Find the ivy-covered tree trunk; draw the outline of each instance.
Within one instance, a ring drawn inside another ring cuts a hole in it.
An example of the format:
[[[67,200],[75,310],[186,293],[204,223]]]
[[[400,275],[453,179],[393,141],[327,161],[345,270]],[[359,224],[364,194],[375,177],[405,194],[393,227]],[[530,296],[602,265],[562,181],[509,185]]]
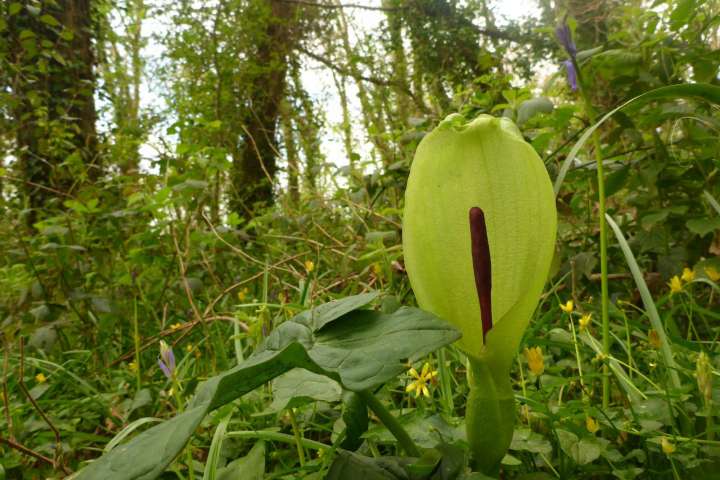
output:
[[[296,37],[295,18],[296,8],[290,4],[277,0],[268,0],[268,14],[264,16],[265,24],[258,38],[253,56],[255,60],[250,96],[242,130],[242,146],[233,159],[233,195],[231,199],[231,208],[247,218],[257,207],[270,205],[273,201],[273,184],[277,167],[278,145],[276,136],[281,110],[281,104],[285,93],[287,66],[287,57],[293,46]]]
[[[15,123],[15,153],[18,169],[24,181],[24,191],[30,211],[28,222],[33,224],[42,208],[46,211],[72,193],[74,188],[85,180],[97,178],[100,172],[95,124],[94,87],[91,12],[90,0],[58,0],[34,3],[6,3],[7,35],[7,67],[12,70],[8,85],[13,95],[12,115]]]

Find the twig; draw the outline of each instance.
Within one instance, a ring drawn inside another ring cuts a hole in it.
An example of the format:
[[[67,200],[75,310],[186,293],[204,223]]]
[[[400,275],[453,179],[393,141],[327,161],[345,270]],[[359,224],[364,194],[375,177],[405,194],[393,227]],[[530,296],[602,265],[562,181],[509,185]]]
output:
[[[9,367],[9,342],[5,342],[4,355],[3,378],[3,400],[6,418],[7,427],[10,439],[14,439],[12,418],[10,414],[9,397],[8,393],[7,378],[7,374]]]
[[[24,394],[49,427],[54,433],[56,445],[55,447],[54,458],[52,462],[54,468],[60,468],[64,471],[66,471],[64,465],[60,464],[61,444],[61,438],[59,430],[55,426],[36,401],[31,395],[24,382],[24,338],[20,336],[19,349],[20,360],[19,371],[18,384]]]
[[[0,443],[3,443],[10,447],[23,453],[27,455],[49,464],[53,466],[53,468],[57,468],[53,460],[31,449],[8,438],[5,438],[0,435]],[[59,466],[66,475],[69,475],[73,472],[64,466]]]

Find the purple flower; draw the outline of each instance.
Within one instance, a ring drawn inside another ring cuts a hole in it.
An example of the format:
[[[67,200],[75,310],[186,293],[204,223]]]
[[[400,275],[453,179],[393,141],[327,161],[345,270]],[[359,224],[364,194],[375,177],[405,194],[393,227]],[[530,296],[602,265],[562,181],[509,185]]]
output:
[[[564,23],[556,28],[556,36],[558,40],[568,54],[574,59],[577,53],[577,49],[572,39],[572,35],[568,25]]]
[[[160,343],[160,356],[158,359],[158,363],[165,376],[169,379],[172,379],[176,366],[174,354],[172,349],[165,341],[161,340]]]
[[[567,72],[567,76],[568,82],[572,90],[572,91],[576,91],[578,87],[577,82],[577,73],[574,65],[571,60],[565,60],[563,63],[565,66]]]

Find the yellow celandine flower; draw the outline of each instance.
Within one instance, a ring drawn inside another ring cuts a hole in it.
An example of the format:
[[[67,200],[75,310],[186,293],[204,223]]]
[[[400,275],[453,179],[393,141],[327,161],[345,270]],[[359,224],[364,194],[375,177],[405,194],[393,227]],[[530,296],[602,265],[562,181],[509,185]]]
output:
[[[428,398],[430,397],[430,392],[427,385],[437,376],[438,372],[431,369],[430,365],[427,361],[423,366],[420,374],[412,367],[407,373],[414,379],[411,383],[407,385],[406,390],[409,393],[415,391],[415,396],[419,397],[421,394]]]
[[[670,286],[671,294],[682,292],[682,282],[680,278],[676,275],[671,278],[671,280],[668,285]]]
[[[690,281],[694,280],[695,276],[694,270],[691,269],[687,267],[685,267],[682,272],[681,279],[686,282],[690,282]]]
[[[249,294],[249,289],[246,287],[241,290],[237,292],[237,294],[238,300],[242,302],[243,301],[246,299],[248,292]]]
[[[544,360],[542,351],[540,347],[525,348],[524,353],[526,357],[530,371],[537,376],[543,375],[544,369]]]
[[[661,341],[659,335],[656,330],[652,329],[648,331],[648,341],[651,346],[656,349],[659,349],[661,346]]]
[[[47,377],[42,373],[38,373],[35,377],[36,382],[39,383],[44,383],[47,381]]]
[[[179,330],[183,325],[182,323],[178,322],[179,323],[175,323],[171,325],[170,324],[170,329],[173,331]]]
[[[569,300],[564,304],[560,304],[560,307],[562,311],[569,314],[573,312],[574,308],[574,304],[573,300]]]
[[[718,282],[719,279],[720,281],[720,272],[718,272],[716,268],[712,266],[708,267],[705,267],[704,270],[705,273],[710,280],[714,282]]]
[[[189,344],[185,347],[186,351],[186,352],[191,353],[193,351],[194,347],[192,344]]]
[[[589,432],[593,434],[597,432],[600,429],[599,424],[597,420],[590,416],[586,416],[586,427]]]
[[[582,316],[579,321],[580,330],[584,330],[585,329],[590,325],[592,317],[592,313],[587,314],[583,315]]]
[[[670,441],[667,437],[663,437],[661,440],[661,444],[662,450],[666,455],[670,455],[676,451],[676,445]]]
[[[314,262],[310,260],[306,260],[304,263],[304,266],[307,273],[311,273],[315,268],[315,266]]]

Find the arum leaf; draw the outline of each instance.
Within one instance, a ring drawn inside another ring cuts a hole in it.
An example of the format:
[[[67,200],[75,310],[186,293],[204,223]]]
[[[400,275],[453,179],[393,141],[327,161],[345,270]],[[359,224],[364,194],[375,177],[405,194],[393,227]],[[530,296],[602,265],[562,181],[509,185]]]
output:
[[[356,298],[344,304],[340,302],[325,308],[323,319],[333,318],[332,323],[325,322],[326,327],[316,332],[300,321],[314,317],[307,316],[285,322],[273,331],[262,348],[247,360],[234,368],[205,382],[185,412],[140,434],[126,444],[118,446],[79,473],[78,480],[102,479],[107,480],[151,480],[158,477],[180,452],[197,427],[208,412],[227,404],[293,368],[302,368],[342,382],[345,389],[358,390],[374,387],[392,378],[405,369],[407,359],[415,360],[438,348],[459,339],[459,332],[433,315],[418,309],[403,307],[391,315],[370,311],[356,311],[342,315],[337,312],[349,310],[351,305],[357,306],[363,299]]]
[[[342,393],[342,389],[338,383],[326,376],[314,373],[304,369],[294,369],[274,379],[272,383],[273,401],[269,408],[272,411],[278,411],[290,408],[294,408],[313,401],[335,402],[340,400]]]
[[[235,460],[231,462],[225,467],[218,471],[218,480],[263,480],[265,473],[265,443],[262,441],[258,441],[246,456]]]

